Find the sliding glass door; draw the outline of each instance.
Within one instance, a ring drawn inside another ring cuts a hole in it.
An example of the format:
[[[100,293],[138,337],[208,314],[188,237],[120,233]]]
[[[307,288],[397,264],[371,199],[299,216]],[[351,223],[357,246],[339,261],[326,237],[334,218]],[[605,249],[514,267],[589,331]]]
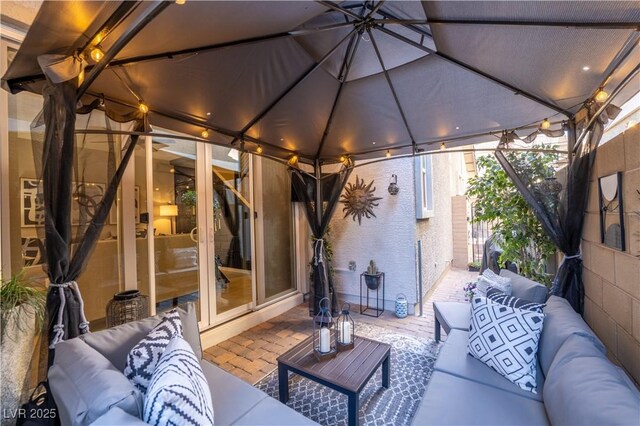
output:
[[[296,289],[294,254],[295,240],[290,178],[287,166],[272,160],[255,157],[254,183],[256,206],[257,245],[259,249],[257,300],[257,305],[263,305],[290,293]]]
[[[231,148],[210,145],[212,195],[213,233],[213,263],[215,284],[212,283],[211,289],[215,286],[215,318],[218,322],[249,311],[253,306],[254,284],[254,253],[253,216],[251,182],[252,171],[250,155]]]

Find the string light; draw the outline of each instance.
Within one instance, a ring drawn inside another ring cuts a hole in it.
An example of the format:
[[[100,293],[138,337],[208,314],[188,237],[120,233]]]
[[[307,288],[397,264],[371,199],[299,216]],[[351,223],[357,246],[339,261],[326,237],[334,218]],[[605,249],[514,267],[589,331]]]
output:
[[[140,101],[138,108],[141,113],[146,114],[149,112],[149,108],[144,102]]]
[[[178,5],[184,5],[186,2],[186,0],[175,0],[175,3]]]
[[[385,158],[390,158],[392,155],[390,151],[391,150],[387,150],[385,156],[387,157]]]
[[[294,154],[289,158],[288,163],[291,166],[296,166],[298,162],[298,156]]]
[[[258,145],[256,149],[256,153],[258,154],[262,154],[263,152],[263,147],[262,149],[261,145]]]
[[[440,150],[444,150],[446,149],[446,145],[445,142],[442,142],[440,146]]]
[[[340,155],[339,161],[342,163],[344,163],[347,159],[348,158],[344,155],[342,155],[341,157]]]
[[[609,96],[609,94],[605,91],[603,89],[599,89],[595,96],[595,99],[596,101],[601,103],[607,100]]]
[[[103,59],[104,55],[104,53],[99,46],[96,46],[91,49],[90,54],[91,59],[96,63]]]
[[[540,125],[540,129],[545,130],[549,129],[551,126],[551,124],[548,119],[545,118],[541,123]]]
[[[203,138],[207,138],[209,137],[209,133],[207,129],[206,129],[201,132],[202,139]]]

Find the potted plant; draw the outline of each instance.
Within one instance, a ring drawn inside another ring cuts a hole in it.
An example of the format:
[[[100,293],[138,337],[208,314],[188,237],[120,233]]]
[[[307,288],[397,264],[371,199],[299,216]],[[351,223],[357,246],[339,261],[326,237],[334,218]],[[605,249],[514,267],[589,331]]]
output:
[[[46,294],[44,289],[34,288],[24,277],[24,270],[7,280],[1,280],[0,297],[0,364],[5,372],[12,372],[3,376],[1,386],[1,392],[2,407],[8,409],[17,409],[22,402],[22,396],[27,387],[28,374],[34,347],[34,339],[44,321],[46,306]]]
[[[365,274],[365,282],[368,288],[372,290],[376,290],[379,286],[381,282],[382,273],[378,269],[374,261],[375,260],[370,260],[369,264],[367,268],[367,272]]]
[[[481,266],[480,262],[474,261],[468,263],[468,270],[472,272],[476,272],[480,271]]]

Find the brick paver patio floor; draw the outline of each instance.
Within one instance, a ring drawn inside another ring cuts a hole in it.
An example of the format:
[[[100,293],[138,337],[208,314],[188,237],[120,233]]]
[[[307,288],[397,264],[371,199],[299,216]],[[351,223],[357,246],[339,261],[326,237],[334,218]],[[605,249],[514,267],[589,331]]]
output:
[[[203,356],[225,370],[250,383],[254,384],[276,368],[276,358],[311,334],[312,325],[308,313],[308,303],[303,303],[285,313],[205,350]],[[460,269],[450,269],[425,298],[423,316],[412,316],[402,319],[397,318],[392,311],[386,311],[378,319],[351,312],[355,322],[370,324],[420,338],[434,338],[434,321],[432,301],[464,301],[463,285],[477,277],[477,272],[470,272]],[[352,307],[352,311],[359,311],[356,307]],[[443,334],[443,339],[447,337]]]

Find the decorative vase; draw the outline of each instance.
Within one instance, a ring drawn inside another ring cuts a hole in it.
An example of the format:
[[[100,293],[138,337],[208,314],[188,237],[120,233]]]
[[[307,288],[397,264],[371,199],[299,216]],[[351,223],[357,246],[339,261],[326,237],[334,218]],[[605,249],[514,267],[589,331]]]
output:
[[[377,290],[381,282],[382,273],[372,274],[364,273],[365,279],[365,283],[367,287],[371,290]]]
[[[3,373],[0,388],[1,402],[2,408],[7,411],[19,408],[22,403],[28,389],[28,383],[29,369],[34,349],[34,341],[36,334],[36,319],[34,309],[29,306],[21,305],[12,309],[24,310],[12,316],[2,331],[2,342],[0,346],[0,363]],[[2,416],[1,426],[15,424],[15,418],[6,418]]]

